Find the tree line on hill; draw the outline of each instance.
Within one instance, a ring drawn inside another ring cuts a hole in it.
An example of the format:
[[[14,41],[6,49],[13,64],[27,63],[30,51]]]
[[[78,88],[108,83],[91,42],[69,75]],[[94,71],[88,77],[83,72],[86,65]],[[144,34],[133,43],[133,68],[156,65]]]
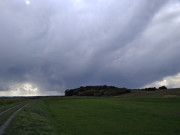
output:
[[[122,94],[127,93],[131,92],[130,91],[129,89],[125,88],[120,88],[113,86],[109,86],[106,85],[102,86],[81,86],[80,88],[70,89],[71,90],[67,89],[65,92],[65,96],[113,96]]]
[[[120,88],[114,86],[110,86],[104,85],[102,86],[82,86],[78,88],[73,89],[69,89],[65,90],[65,96],[114,96],[123,94],[131,92],[134,89]],[[156,87],[150,87],[143,89],[135,89],[138,90],[145,91],[149,91],[164,90],[168,88],[166,86],[162,86],[157,89]]]
[[[157,89],[156,87],[149,87],[141,90],[147,91],[151,91],[160,90],[164,90],[168,88],[166,86],[162,86]]]

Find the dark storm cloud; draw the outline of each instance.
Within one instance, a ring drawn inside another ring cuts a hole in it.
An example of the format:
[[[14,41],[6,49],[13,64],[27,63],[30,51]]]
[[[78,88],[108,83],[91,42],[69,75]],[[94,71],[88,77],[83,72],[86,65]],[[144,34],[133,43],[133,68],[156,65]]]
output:
[[[0,77],[0,90],[8,89],[16,84],[27,82],[31,83],[38,87],[41,91],[46,90],[63,92],[67,88],[78,87],[82,85],[100,85],[104,84],[130,88],[135,87],[141,87],[147,84],[167,76],[174,75],[180,72],[179,70],[180,64],[177,60],[180,58],[178,51],[180,48],[180,30],[178,29],[180,25],[179,7],[180,7],[179,1],[173,0],[154,0],[150,1],[144,0],[130,1],[102,0],[53,0],[55,1],[31,0],[27,5],[24,0],[9,1],[11,0],[0,2]]]

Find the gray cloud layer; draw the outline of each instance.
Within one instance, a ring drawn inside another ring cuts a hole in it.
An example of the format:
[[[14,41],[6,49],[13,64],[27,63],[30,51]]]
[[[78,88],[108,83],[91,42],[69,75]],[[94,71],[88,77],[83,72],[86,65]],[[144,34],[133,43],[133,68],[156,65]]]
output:
[[[11,84],[29,82],[37,86],[41,91],[46,90],[50,90],[62,92],[67,88],[78,87],[82,85],[99,85],[103,84],[121,86],[119,87],[137,88],[158,80],[166,76],[174,75],[180,72],[179,52],[180,48],[180,2],[177,0],[154,0],[150,1],[146,0],[126,0],[122,1],[112,0],[55,0],[51,1],[37,0],[31,0],[29,5],[22,0],[7,0],[0,2],[0,86],[1,90],[7,90]]]

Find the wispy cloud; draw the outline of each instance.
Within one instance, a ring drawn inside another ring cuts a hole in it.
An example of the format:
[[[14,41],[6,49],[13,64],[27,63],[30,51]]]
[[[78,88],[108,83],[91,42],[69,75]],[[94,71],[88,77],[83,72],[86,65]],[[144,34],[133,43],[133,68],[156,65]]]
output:
[[[39,93],[46,91],[56,91],[61,94],[67,88],[78,87],[82,85],[100,85],[104,84],[111,85],[115,85],[120,87],[137,88],[141,87],[158,80],[162,80],[164,77],[174,75],[179,73],[180,65],[178,61],[180,57],[178,50],[180,50],[180,28],[180,2],[177,0],[154,0],[150,1],[146,0],[125,0],[121,1],[111,0],[55,0],[51,1],[35,0],[27,0],[30,2],[19,0],[12,1],[10,0],[0,2],[0,56],[0,85],[3,91],[10,90],[9,87],[28,82],[38,88]]]

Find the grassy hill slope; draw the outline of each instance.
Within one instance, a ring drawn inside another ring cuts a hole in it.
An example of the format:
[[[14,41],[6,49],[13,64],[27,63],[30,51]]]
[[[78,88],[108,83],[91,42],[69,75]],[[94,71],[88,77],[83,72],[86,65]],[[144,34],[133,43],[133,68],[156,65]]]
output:
[[[180,97],[180,88],[173,88],[171,89],[161,90],[149,91],[137,90],[133,90],[129,93],[121,95],[119,96],[126,97]]]

